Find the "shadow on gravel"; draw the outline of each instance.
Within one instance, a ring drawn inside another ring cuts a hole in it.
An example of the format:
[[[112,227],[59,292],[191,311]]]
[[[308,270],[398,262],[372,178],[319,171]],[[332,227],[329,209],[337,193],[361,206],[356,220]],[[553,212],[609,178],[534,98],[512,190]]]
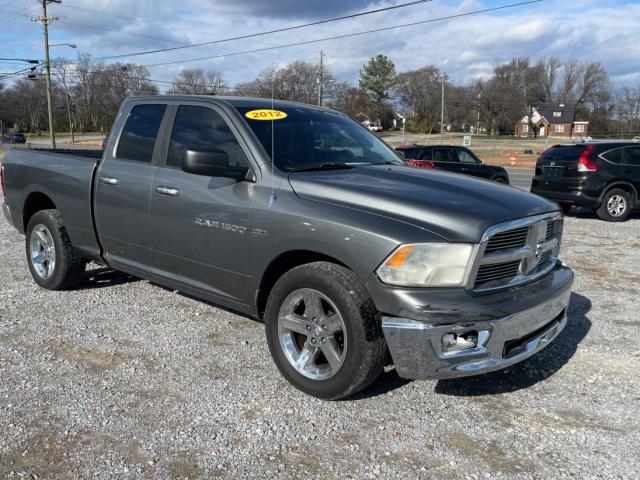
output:
[[[360,392],[346,399],[347,402],[368,399],[383,395],[400,388],[413,381],[398,376],[396,369],[392,369],[384,372],[371,386]]]
[[[435,392],[439,394],[458,396],[480,396],[512,392],[529,387],[551,376],[567,363],[576,352],[578,344],[585,338],[591,327],[591,322],[587,316],[591,308],[591,302],[588,298],[572,292],[568,314],[568,323],[563,332],[547,347],[528,359],[507,369],[473,377],[456,379],[440,380],[435,387]]]
[[[85,281],[76,288],[76,290],[86,290],[109,287],[141,281],[141,279],[128,274],[105,267],[101,267],[92,270],[88,270],[85,275]]]

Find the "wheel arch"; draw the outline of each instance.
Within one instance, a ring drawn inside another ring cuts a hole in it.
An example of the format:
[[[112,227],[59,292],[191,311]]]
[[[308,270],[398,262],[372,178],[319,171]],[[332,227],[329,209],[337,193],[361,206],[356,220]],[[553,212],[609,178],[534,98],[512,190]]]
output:
[[[56,209],[57,207],[49,195],[39,191],[35,191],[28,194],[24,202],[22,215],[23,221],[23,231],[26,231],[28,225],[30,220],[34,214],[40,211],[50,209]]]
[[[632,205],[639,201],[638,193],[634,185],[626,181],[614,181],[607,185],[604,189],[599,199],[600,205],[604,200],[605,196],[613,189],[616,188],[621,189],[631,194]]]
[[[333,263],[348,268],[350,267],[338,259],[328,255],[309,250],[292,250],[280,254],[271,261],[263,273],[260,280],[259,287],[256,292],[255,299],[255,311],[258,318],[262,319],[268,298],[271,291],[275,284],[282,275],[288,271],[298,266],[319,261],[323,261]]]

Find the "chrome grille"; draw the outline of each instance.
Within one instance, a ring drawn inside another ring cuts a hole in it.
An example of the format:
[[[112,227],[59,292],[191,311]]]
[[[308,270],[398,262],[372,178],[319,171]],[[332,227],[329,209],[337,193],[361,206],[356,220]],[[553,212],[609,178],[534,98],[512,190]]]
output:
[[[553,220],[547,223],[546,231],[546,235],[545,239],[547,240],[551,239],[554,236],[555,232],[555,228],[556,222],[557,221]]]
[[[497,225],[489,228],[483,238],[472,276],[473,280],[473,287],[475,291],[486,291],[521,284],[538,278],[549,272],[555,264],[558,255],[562,230],[562,216],[558,213],[530,217]]]
[[[516,249],[525,246],[528,235],[529,226],[519,228],[499,233],[491,237],[486,247],[485,252],[486,253],[502,250]]]
[[[544,265],[545,263],[551,259],[552,251],[550,250],[548,251],[543,253],[540,257],[538,261],[538,266]]]
[[[481,284],[490,281],[514,277],[519,271],[521,260],[515,260],[517,261],[496,264],[482,265],[479,269],[476,278],[476,284]]]

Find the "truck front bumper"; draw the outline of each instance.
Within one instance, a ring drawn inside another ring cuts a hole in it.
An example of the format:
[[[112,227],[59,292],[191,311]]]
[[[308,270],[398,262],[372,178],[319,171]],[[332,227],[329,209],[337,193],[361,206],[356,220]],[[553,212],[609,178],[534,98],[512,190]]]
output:
[[[573,275],[570,269],[560,265],[543,278],[533,283],[491,295],[473,296],[466,292],[436,292],[396,291],[392,294],[404,301],[415,302],[419,296],[424,296],[422,305],[405,303],[400,309],[407,316],[395,316],[383,315],[383,330],[396,370],[401,377],[413,379],[433,379],[461,377],[480,374],[501,369],[519,362],[535,354],[557,337],[566,325]],[[447,341],[453,337],[474,339],[452,349]],[[430,296],[438,301],[431,301],[425,296]]]

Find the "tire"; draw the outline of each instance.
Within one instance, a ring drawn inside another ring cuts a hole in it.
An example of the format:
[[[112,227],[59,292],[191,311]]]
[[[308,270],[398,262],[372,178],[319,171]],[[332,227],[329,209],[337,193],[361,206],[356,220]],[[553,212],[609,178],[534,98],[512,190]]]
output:
[[[37,212],[32,216],[27,227],[25,241],[27,261],[33,279],[41,287],[51,290],[60,290],[70,288],[82,282],[86,266],[84,259],[78,255],[71,243],[58,211],[51,209]]]
[[[508,182],[506,178],[502,177],[494,177],[492,180],[497,183],[506,184],[508,184]]]
[[[338,400],[351,396],[373,383],[383,370],[387,349],[381,326],[381,317],[368,293],[352,271],[344,267],[326,262],[316,262],[296,267],[286,273],[277,281],[268,298],[265,313],[266,336],[271,354],[280,372],[293,386],[310,395],[324,400]],[[305,351],[316,352],[304,357]],[[285,321],[285,315],[295,320]],[[303,357],[310,362],[302,362]]]
[[[610,190],[605,194],[601,205],[596,212],[600,219],[611,222],[621,222],[625,220],[631,212],[632,198],[631,194],[621,189],[614,188]]]

